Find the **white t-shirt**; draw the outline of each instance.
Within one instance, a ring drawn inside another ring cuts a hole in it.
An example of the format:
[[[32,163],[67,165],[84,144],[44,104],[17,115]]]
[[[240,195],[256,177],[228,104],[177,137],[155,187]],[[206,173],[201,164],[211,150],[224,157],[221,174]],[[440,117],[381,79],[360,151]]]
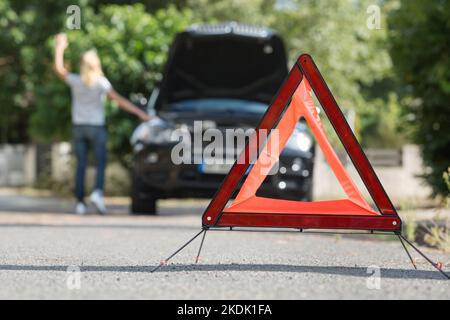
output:
[[[94,86],[90,87],[85,85],[81,79],[80,75],[70,73],[67,76],[65,81],[70,86],[72,93],[72,120],[74,125],[92,125],[101,126],[105,125],[105,103],[106,95],[113,87],[106,77],[101,77]]]

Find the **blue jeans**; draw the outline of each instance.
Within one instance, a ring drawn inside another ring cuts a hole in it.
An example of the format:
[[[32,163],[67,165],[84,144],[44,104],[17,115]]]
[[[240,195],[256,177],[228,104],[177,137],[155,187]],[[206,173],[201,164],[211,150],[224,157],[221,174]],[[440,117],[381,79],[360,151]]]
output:
[[[78,201],[83,202],[85,195],[85,177],[88,164],[88,157],[89,149],[92,148],[93,150],[96,162],[96,171],[95,190],[103,191],[104,189],[105,172],[107,160],[107,132],[105,126],[76,125],[73,129],[73,134],[75,153],[77,162],[76,171],[76,177],[75,194]]]

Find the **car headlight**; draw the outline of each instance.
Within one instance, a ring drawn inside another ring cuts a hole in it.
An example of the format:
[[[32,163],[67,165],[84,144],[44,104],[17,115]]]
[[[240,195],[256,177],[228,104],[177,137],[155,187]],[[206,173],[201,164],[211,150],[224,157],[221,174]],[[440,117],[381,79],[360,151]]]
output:
[[[298,133],[294,136],[295,142],[298,147],[301,151],[306,152],[310,151],[311,148],[313,144],[313,142],[311,138],[307,133],[303,132],[296,132]]]
[[[167,143],[172,142],[171,135],[172,137],[173,129],[167,122],[161,119],[157,118],[149,121],[150,122],[143,123],[137,127],[132,136],[130,141],[133,146],[135,146],[140,143],[151,144],[163,144]]]
[[[296,130],[291,137],[288,142],[286,148],[288,148],[292,150],[299,150],[306,153],[306,152],[310,152],[313,145],[313,141],[312,139],[307,132]]]

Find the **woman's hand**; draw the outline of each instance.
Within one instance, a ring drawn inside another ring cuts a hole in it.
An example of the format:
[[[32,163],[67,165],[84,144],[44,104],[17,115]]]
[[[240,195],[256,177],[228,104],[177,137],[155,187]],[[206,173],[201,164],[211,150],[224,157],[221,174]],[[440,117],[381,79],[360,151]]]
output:
[[[57,35],[56,35],[55,39],[56,47],[57,49],[64,50],[68,48],[69,44],[67,36],[65,33],[61,33]]]
[[[152,117],[142,110],[136,106],[127,99],[122,96],[113,89],[111,89],[107,94],[110,99],[116,102],[119,106],[119,107],[128,112],[137,116],[141,121],[145,122],[149,121],[153,118]]]
[[[67,35],[63,33],[59,33],[55,38],[55,59],[54,57],[55,70],[58,76],[63,80],[65,79],[68,73],[64,65],[64,52],[67,48],[69,44],[68,41]]]
[[[140,112],[138,116],[141,121],[143,122],[147,122],[151,120],[152,118],[151,116],[144,112]]]

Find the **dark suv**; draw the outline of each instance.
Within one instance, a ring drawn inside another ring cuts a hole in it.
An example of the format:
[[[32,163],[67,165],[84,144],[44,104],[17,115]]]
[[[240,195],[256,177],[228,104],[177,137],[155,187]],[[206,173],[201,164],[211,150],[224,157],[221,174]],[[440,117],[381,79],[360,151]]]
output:
[[[132,212],[136,214],[156,214],[156,200],[167,198],[211,198],[219,188],[232,164],[216,165],[207,165],[202,156],[208,142],[192,143],[192,159],[198,159],[195,163],[174,164],[172,154],[179,141],[179,137],[174,137],[174,132],[183,131],[194,136],[194,131],[200,120],[202,126],[199,130],[215,129],[224,132],[225,137],[229,134],[227,129],[247,129],[255,128],[288,74],[286,51],[281,38],[271,30],[231,23],[221,25],[192,27],[177,36],[173,44],[160,88],[155,89],[149,101],[149,112],[158,115],[162,120],[141,124],[135,131],[131,140],[135,153],[135,162],[132,193]],[[258,195],[305,201],[311,200],[314,153],[314,142],[304,123],[299,121],[297,128],[280,158],[279,171],[274,175],[268,176],[260,190]],[[224,142],[222,153],[237,156],[241,148],[231,147]]]

